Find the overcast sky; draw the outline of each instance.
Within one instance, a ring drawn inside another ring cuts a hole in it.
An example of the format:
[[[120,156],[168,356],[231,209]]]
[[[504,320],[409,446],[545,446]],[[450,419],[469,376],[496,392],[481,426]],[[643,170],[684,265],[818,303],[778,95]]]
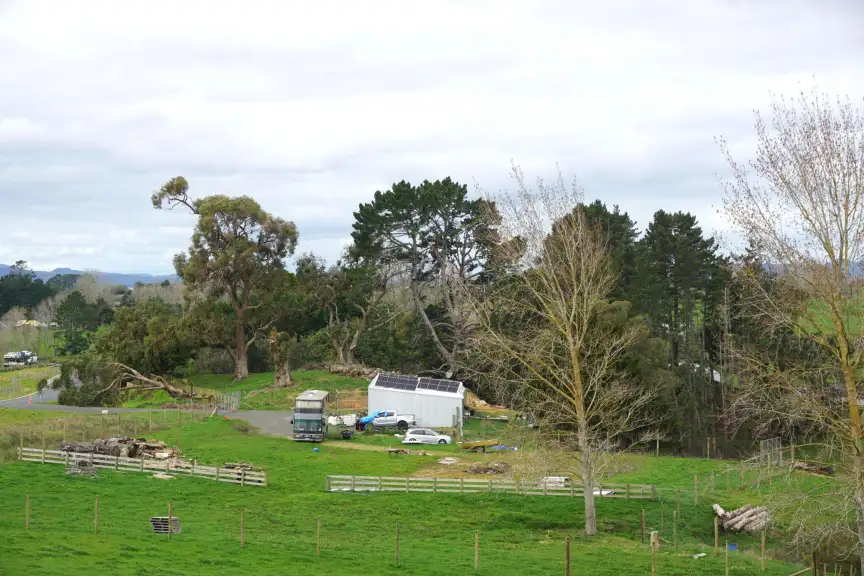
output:
[[[268,210],[299,225],[299,252],[312,251],[333,261],[349,239],[353,210],[395,181],[452,178],[493,191],[509,186],[510,160],[520,164],[528,177],[554,176],[557,163],[568,178],[578,175],[588,198],[622,206],[643,228],[657,209],[693,211],[708,232],[723,231],[717,175],[725,166],[713,138],[723,134],[742,158],[752,151],[752,109],[767,109],[772,91],[789,95],[816,82],[821,91],[864,97],[864,10],[856,0],[607,0],[313,1],[77,1],[0,0],[0,264],[24,259],[40,270],[60,266],[116,272],[171,273],[171,256],[187,247],[194,220],[189,214],[153,211],[148,196],[172,176],[186,176],[193,195],[251,194]]]

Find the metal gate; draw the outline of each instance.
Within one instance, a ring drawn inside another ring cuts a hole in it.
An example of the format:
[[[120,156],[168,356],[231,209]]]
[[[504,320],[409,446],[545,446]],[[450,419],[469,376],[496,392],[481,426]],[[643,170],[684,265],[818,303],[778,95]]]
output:
[[[216,393],[216,409],[222,411],[235,411],[240,409],[240,391],[229,393]]]
[[[760,441],[760,460],[765,464],[782,464],[783,460],[782,449],[782,439],[778,437],[773,438]]]

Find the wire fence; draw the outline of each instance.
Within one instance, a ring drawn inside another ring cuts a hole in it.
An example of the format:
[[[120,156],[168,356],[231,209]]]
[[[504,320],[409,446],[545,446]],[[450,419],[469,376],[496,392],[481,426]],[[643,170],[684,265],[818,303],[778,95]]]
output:
[[[267,509],[259,505],[219,505],[220,495],[215,494],[207,504],[179,499],[154,501],[148,507],[95,482],[82,489],[91,492],[89,501],[81,498],[67,499],[61,494],[31,491],[6,504],[6,512],[0,519],[0,530],[41,534],[66,534],[65,546],[95,546],[99,539],[118,538],[134,546],[131,550],[146,548],[151,559],[160,551],[158,543],[175,538],[188,551],[212,550],[208,555],[248,548],[257,555],[276,554],[284,570],[287,559],[303,566],[305,570],[332,566],[334,560],[345,566],[372,563],[382,567],[436,573],[429,566],[446,567],[455,574],[485,569],[485,573],[513,573],[513,566],[532,566],[519,573],[546,574],[602,574],[647,573],[676,575],[696,573],[721,574],[725,566],[734,575],[765,574],[787,576],[791,574],[788,564],[776,562],[758,542],[750,544],[720,542],[712,549],[691,538],[685,543],[679,535],[693,530],[692,519],[676,523],[664,521],[655,502],[641,509],[619,510],[615,518],[599,517],[598,530],[633,540],[637,545],[621,551],[617,571],[596,571],[597,558],[578,535],[578,527],[547,530],[543,536],[508,533],[462,523],[458,529],[447,523],[431,523],[426,519],[411,519],[409,513],[370,519],[368,515],[326,506],[322,515],[312,515],[296,509]],[[814,568],[812,574],[855,574],[850,565],[826,564]],[[156,533],[151,519],[161,520],[160,525],[173,525],[173,534]],[[454,506],[464,503],[464,497],[449,495]],[[231,553],[232,566],[240,570],[237,552]],[[358,496],[332,495],[343,499],[356,501]]]

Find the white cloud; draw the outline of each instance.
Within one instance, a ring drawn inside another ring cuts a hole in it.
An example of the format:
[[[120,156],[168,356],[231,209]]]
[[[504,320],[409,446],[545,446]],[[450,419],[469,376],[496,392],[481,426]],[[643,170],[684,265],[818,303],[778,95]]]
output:
[[[771,91],[789,94],[817,79],[820,90],[864,97],[862,13],[856,2],[687,0],[590,2],[491,0],[469,2],[217,1],[147,2],[15,0],[0,3],[0,194],[0,257],[114,271],[169,272],[171,254],[186,248],[194,220],[186,214],[152,211],[148,195],[173,175],[186,175],[194,193],[251,194],[269,210],[298,223],[301,251],[313,250],[333,261],[349,238],[353,210],[376,190],[399,180],[447,177],[493,190],[506,186],[511,158],[530,175],[562,170],[582,176],[587,194],[630,211],[644,227],[656,209],[694,211],[707,230],[724,227],[714,209],[721,194],[714,175],[724,167],[713,137],[724,133],[743,154],[752,148],[752,108],[765,109]],[[95,236],[67,242],[63,235]]]

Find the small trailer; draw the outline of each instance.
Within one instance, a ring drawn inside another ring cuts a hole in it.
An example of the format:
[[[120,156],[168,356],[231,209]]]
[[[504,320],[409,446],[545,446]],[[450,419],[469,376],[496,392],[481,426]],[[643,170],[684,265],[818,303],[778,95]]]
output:
[[[495,438],[490,440],[482,440],[463,442],[456,443],[458,448],[475,452],[486,452],[487,448],[498,445],[500,443]]]
[[[358,418],[356,414],[347,414],[345,415],[334,415],[328,416],[327,421],[328,426],[332,426],[339,427],[340,437],[344,440],[350,440],[354,438],[355,430],[357,424]]]

